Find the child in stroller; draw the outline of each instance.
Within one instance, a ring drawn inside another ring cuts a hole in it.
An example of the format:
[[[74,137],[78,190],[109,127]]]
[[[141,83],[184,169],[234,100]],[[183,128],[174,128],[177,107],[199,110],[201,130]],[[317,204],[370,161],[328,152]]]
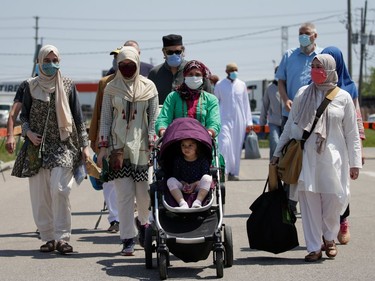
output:
[[[217,159],[213,155],[213,150],[215,155],[217,150],[215,149],[214,140],[203,126],[196,119],[190,118],[177,118],[167,129],[161,141],[160,153],[156,156],[159,167],[155,167],[155,170],[162,170],[162,179],[161,186],[163,197],[162,202],[164,206],[172,211],[179,212],[198,212],[208,208],[212,203],[212,192],[216,183],[215,179],[217,175],[212,169],[214,165],[213,160]]]
[[[172,176],[167,181],[167,185],[171,194],[179,205],[179,208],[186,209],[190,207],[184,197],[197,192],[197,196],[192,205],[193,208],[200,208],[202,205],[202,201],[204,200],[208,193],[212,183],[212,177],[210,174],[210,160],[201,152],[200,143],[193,139],[184,139],[180,141],[181,154],[176,157],[174,161]]]
[[[197,119],[187,118],[176,118],[168,127],[162,137],[156,141],[152,154],[154,166],[153,182],[150,186],[152,220],[151,227],[146,229],[145,238],[145,260],[146,268],[153,268],[152,255],[155,251],[161,280],[167,279],[167,270],[170,263],[170,254],[186,262],[195,262],[206,259],[212,251],[217,277],[223,277],[224,266],[229,267],[233,265],[233,248],[231,227],[223,223],[223,204],[225,195],[222,191],[225,186],[220,181],[220,169],[216,143],[207,130]],[[190,187],[185,189],[189,192],[196,189],[198,181],[198,192],[189,194],[184,193],[180,188],[174,188],[182,195],[189,206],[194,206],[194,208],[181,208],[180,197],[173,197],[167,183],[171,183],[173,177],[179,182],[178,186],[182,187],[181,180],[190,183]],[[187,167],[178,167],[178,161],[184,161],[192,165]],[[190,179],[178,174],[180,173],[193,174],[195,178]],[[205,165],[199,165],[198,161],[202,161]],[[197,198],[200,202],[195,201]]]

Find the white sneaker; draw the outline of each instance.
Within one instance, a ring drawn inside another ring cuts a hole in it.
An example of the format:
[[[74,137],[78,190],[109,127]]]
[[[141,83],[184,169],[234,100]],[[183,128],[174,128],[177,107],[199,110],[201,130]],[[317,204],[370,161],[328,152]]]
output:
[[[180,201],[180,206],[176,208],[184,209],[188,209],[189,207],[188,203],[186,201],[182,201],[181,203]]]
[[[192,208],[201,208],[202,206],[202,202],[199,200],[195,200],[192,205]]]

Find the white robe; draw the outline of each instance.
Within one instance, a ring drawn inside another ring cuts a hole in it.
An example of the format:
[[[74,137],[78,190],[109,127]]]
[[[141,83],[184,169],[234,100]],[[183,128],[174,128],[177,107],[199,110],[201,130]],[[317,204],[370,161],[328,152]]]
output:
[[[337,195],[342,207],[341,213],[345,210],[350,198],[350,179],[349,168],[352,167],[362,168],[361,155],[361,147],[358,129],[356,119],[356,111],[350,94],[343,90],[340,90],[334,99],[330,103],[326,109],[328,112],[327,116],[328,120],[326,146],[321,153],[317,153],[316,134],[312,133],[305,144],[303,152],[303,161],[301,173],[297,185],[291,185],[291,194],[297,194],[297,191],[307,191],[315,193],[325,193]],[[303,131],[293,122],[299,109],[299,105],[305,86],[299,90],[294,100],[291,112],[274,154],[276,156],[280,156],[280,151],[290,138],[301,139]],[[294,196],[293,200],[298,199]]]
[[[221,124],[221,129],[219,135],[218,135],[219,149],[225,160],[226,170],[226,174],[230,173],[237,176],[239,175],[241,153],[245,134],[246,126],[252,125],[252,117],[249,102],[248,94],[246,85],[243,81],[236,79],[232,82],[227,77],[217,83],[215,86],[215,94],[219,101]]]

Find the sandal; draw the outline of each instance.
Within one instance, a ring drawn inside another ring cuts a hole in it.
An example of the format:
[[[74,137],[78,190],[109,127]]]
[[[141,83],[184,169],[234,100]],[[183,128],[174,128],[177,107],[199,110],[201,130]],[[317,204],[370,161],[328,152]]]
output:
[[[70,253],[73,252],[73,247],[66,242],[64,241],[59,241],[56,246],[56,250],[62,254]]]
[[[51,252],[56,250],[56,240],[52,240],[45,243],[46,244],[41,245],[40,250],[40,252]]]
[[[334,258],[337,254],[337,249],[336,245],[334,241],[328,241],[324,240],[325,250],[325,254],[326,252],[327,257],[332,258]]]
[[[310,252],[308,255],[305,256],[305,261],[308,262],[315,262],[321,259],[322,257],[322,251],[318,251],[314,252]]]

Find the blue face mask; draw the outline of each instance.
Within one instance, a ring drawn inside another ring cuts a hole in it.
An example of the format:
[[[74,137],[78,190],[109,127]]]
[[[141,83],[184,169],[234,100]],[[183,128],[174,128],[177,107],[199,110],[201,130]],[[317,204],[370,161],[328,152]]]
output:
[[[301,34],[300,36],[299,34],[299,40],[300,44],[302,47],[306,47],[310,45],[311,44],[310,37],[310,36],[305,34]]]
[[[236,71],[231,72],[229,73],[229,77],[231,80],[235,80],[238,76],[238,72]]]
[[[168,65],[171,67],[177,67],[181,64],[182,60],[182,56],[180,55],[174,54],[172,55],[167,55],[167,56],[166,60]]]
[[[58,63],[54,64],[56,63],[45,63],[43,64],[42,65],[42,71],[48,76],[53,76],[55,75],[57,71],[60,67]]]

